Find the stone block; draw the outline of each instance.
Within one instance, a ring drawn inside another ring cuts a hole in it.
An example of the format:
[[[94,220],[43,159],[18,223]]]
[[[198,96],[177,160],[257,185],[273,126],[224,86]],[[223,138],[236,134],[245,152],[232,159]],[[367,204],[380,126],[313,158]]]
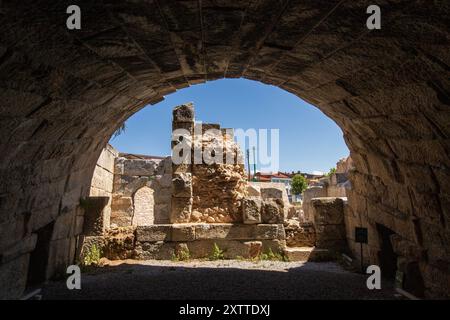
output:
[[[174,224],[172,227],[172,232],[171,241],[179,242],[190,241],[194,241],[195,239],[195,226],[187,224]]]
[[[141,242],[147,242],[166,241],[170,241],[171,239],[172,225],[151,225],[147,226],[136,226],[136,241]]]
[[[111,214],[110,220],[111,226],[111,228],[118,227],[124,227],[131,226],[132,224],[132,217],[129,213],[119,211],[119,212],[112,211]]]
[[[110,198],[108,197],[89,197],[83,201],[82,205],[85,211],[84,218],[83,234],[90,236],[98,235],[102,235],[105,230],[104,218],[103,209],[108,205]],[[59,239],[64,238],[70,236],[64,232],[63,227],[69,223],[73,223],[75,215],[62,215],[56,219],[53,239]]]
[[[190,103],[186,104],[180,105],[174,108],[172,114],[173,118],[172,122],[193,122],[194,120],[194,107],[192,103]]]
[[[111,208],[112,212],[118,212],[118,211],[122,212],[127,213],[132,216],[133,208],[133,202],[131,197],[122,197],[118,196],[120,197],[113,197],[111,205]]]
[[[255,185],[249,184],[247,186],[247,192],[250,197],[261,197],[261,192],[260,187]]]
[[[251,240],[274,239],[281,237],[284,239],[284,230],[283,225],[269,224],[271,225],[263,224],[254,225],[234,224],[223,223],[225,224],[199,224],[195,225],[195,234],[197,240],[216,239],[241,240]],[[283,229],[283,231],[279,231],[279,227]]]
[[[314,209],[314,222],[316,225],[327,224],[344,224],[344,201],[340,198],[325,197],[323,198],[315,198],[310,201]]]
[[[192,177],[191,173],[174,173],[172,179],[172,197],[191,197],[192,195]]]
[[[263,223],[271,224],[276,223],[283,223],[284,219],[284,212],[282,207],[277,201],[271,200],[264,200],[263,203],[261,218]]]
[[[171,203],[171,207],[170,222],[173,223],[185,223],[190,221],[190,218],[192,210],[192,198],[190,198],[172,197]]]
[[[227,238],[232,226],[232,224],[197,224],[199,225],[195,225],[195,230],[196,240],[215,239],[223,239]]]
[[[315,226],[316,234],[316,239],[317,241],[322,240],[333,240],[346,239],[346,233],[345,226],[342,224],[338,225],[317,225]]]
[[[264,199],[283,199],[283,190],[281,190],[277,188],[269,187],[271,188],[262,187],[260,188],[261,196]]]
[[[243,244],[247,247],[248,251],[246,256],[245,257],[245,258],[249,258],[251,259],[259,257],[262,251],[262,242],[260,241],[248,241]]]
[[[154,223],[157,224],[167,224],[171,221],[169,221],[170,211],[170,202],[166,204],[155,204],[154,209]]]
[[[157,259],[159,253],[164,243],[163,241],[160,241],[156,242],[137,242],[134,250],[134,254],[133,258],[139,260]]]
[[[124,159],[123,162],[123,175],[130,176],[151,176],[155,174],[159,162],[153,160],[143,159]]]
[[[246,198],[242,200],[243,222],[245,224],[256,224],[261,223],[261,199],[254,197],[256,198]]]
[[[270,240],[262,240],[262,252],[265,253],[269,252],[270,250],[274,253],[282,254],[286,245],[286,241],[284,240],[272,239]]]

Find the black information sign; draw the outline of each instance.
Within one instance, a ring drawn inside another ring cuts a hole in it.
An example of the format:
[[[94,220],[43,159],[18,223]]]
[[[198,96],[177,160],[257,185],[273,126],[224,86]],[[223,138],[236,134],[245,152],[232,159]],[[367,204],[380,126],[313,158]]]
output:
[[[367,228],[359,227],[355,227],[355,239],[356,243],[363,243],[367,244],[368,242],[368,230]]]

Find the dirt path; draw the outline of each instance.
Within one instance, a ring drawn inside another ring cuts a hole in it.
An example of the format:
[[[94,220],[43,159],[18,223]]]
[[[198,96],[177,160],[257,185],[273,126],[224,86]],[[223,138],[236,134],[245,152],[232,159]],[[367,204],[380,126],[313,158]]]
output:
[[[43,289],[43,299],[50,299],[235,299],[269,299],[273,300],[282,299],[396,299],[393,288],[384,282],[381,290],[368,290],[366,286],[367,276],[346,271],[336,263],[319,263],[283,262],[267,261],[255,262],[231,260],[219,261],[201,261],[179,262],[150,260],[146,261],[127,260],[119,262],[113,262],[108,266],[96,269],[91,272],[82,274],[82,290],[68,290],[64,281],[50,282]]]

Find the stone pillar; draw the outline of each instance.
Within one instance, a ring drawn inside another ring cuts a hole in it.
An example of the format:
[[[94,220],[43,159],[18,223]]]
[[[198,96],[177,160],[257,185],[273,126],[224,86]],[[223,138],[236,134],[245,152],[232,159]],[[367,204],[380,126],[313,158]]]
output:
[[[190,221],[192,209],[192,169],[193,147],[194,123],[194,106],[190,103],[175,107],[173,111],[172,130],[172,191],[170,223],[181,223]]]
[[[340,198],[322,197],[324,198],[314,198],[310,201],[314,210],[314,224],[316,232],[316,247],[326,249],[337,251],[346,251],[347,247],[346,234],[344,219],[344,200]]]

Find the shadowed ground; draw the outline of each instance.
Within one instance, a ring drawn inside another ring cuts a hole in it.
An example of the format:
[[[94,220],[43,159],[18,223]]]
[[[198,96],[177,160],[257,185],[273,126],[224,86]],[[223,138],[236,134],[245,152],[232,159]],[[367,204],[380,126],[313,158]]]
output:
[[[187,263],[166,261],[126,261],[119,265],[111,265],[97,269],[82,275],[82,289],[69,291],[66,287],[65,281],[50,282],[43,289],[43,299],[227,299],[268,299],[272,300],[285,299],[396,299],[392,285],[382,282],[382,290],[368,290],[366,286],[367,275],[353,273],[345,270],[335,263],[313,263],[262,261],[257,263],[244,261],[228,260],[230,261],[192,261]]]

